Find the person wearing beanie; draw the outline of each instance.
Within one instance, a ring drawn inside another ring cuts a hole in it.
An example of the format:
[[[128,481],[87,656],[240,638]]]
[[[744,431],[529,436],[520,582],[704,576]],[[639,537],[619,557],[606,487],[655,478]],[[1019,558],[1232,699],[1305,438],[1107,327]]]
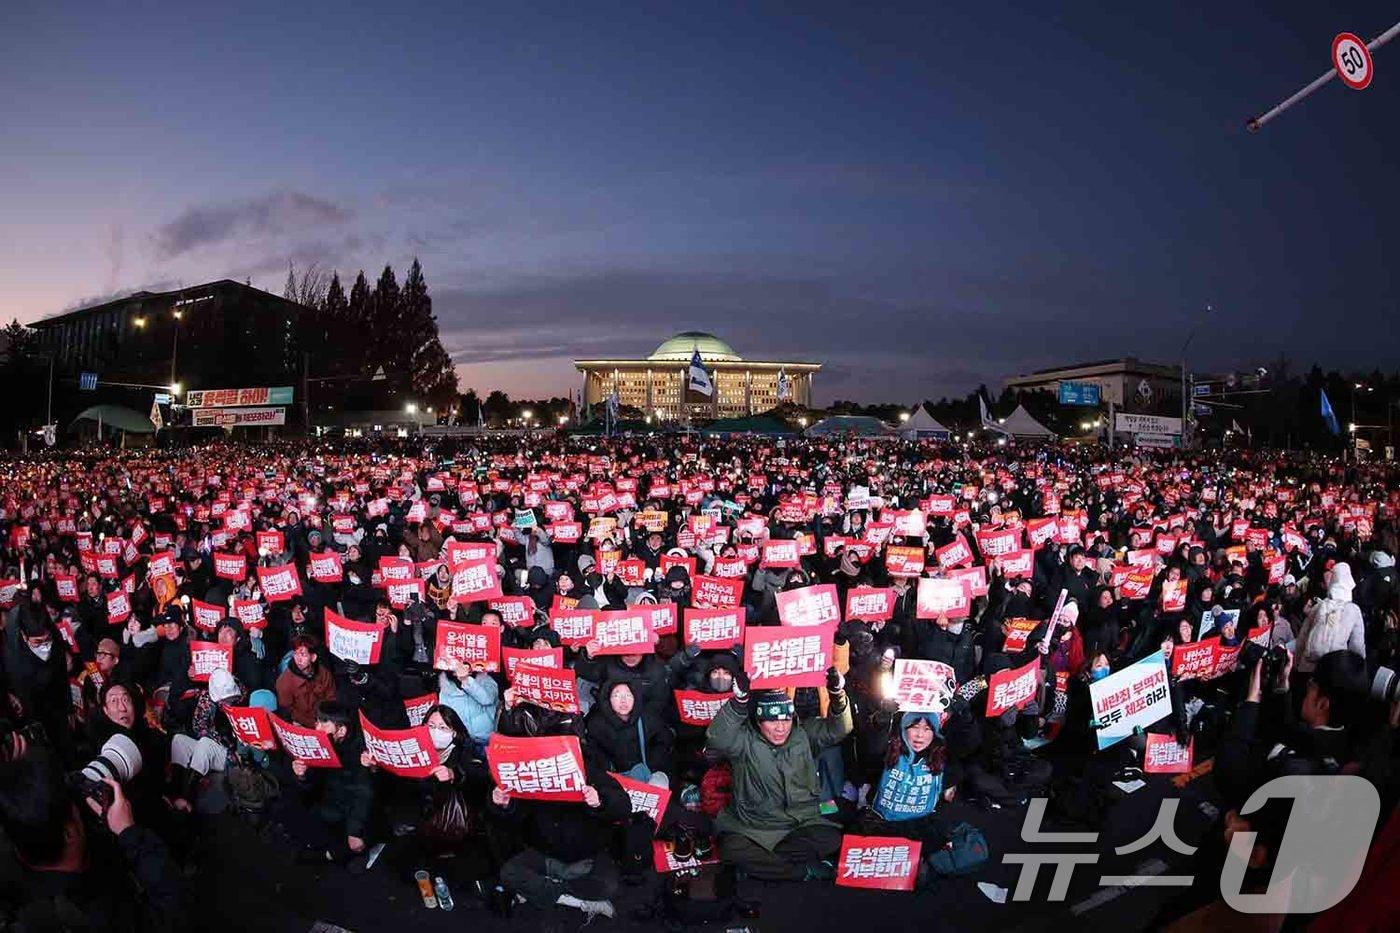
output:
[[[735,678],[731,698],[719,711],[706,733],[709,751],[730,761],[733,774],[733,797],[716,821],[721,859],[757,879],[777,881],[829,880],[835,875],[832,859],[840,847],[841,829],[822,815],[816,753],[840,743],[854,728],[843,677],[834,667],[827,670],[828,714],[813,722],[797,722],[792,701],[782,691],[763,691],[750,696],[748,676],[741,670]]]
[[[1344,649],[1365,659],[1366,655],[1366,623],[1361,614],[1361,607],[1352,601],[1351,597],[1356,585],[1352,580],[1350,563],[1339,559],[1326,574],[1327,596],[1312,603],[1304,614],[1302,630],[1298,632],[1298,650],[1294,671],[1298,674],[1311,674],[1319,658],[1326,654]]]

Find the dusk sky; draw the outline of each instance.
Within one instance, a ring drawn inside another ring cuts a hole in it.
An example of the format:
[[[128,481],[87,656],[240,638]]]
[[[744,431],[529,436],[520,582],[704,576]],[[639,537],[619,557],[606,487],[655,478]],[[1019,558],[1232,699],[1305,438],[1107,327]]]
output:
[[[1346,29],[1370,39],[1397,20],[1395,3],[1022,4],[921,2],[878,14],[853,3],[795,13],[770,5],[562,4],[529,12],[523,4],[81,4],[11,0],[0,48],[0,315],[27,321],[113,295],[232,277],[280,294],[289,259],[336,268],[345,279],[422,259],[446,345],[466,386],[528,396],[564,393],[581,383],[572,358],[644,355],[676,330],[711,330],[748,357],[822,360],[815,400],[909,401],[957,393],[1039,366],[1129,355],[1172,362],[1208,302],[1215,310],[1192,344],[1192,365],[1205,370],[1252,366],[1286,353],[1297,365],[1400,367],[1400,41],[1377,52],[1375,83],[1363,93],[1333,83],[1253,136],[1242,125],[1328,68],[1332,36]]]

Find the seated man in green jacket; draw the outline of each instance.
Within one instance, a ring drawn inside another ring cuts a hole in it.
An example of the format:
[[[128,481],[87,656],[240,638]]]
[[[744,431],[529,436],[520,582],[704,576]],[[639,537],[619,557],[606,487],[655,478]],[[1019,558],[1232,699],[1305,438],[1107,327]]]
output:
[[[753,698],[754,718],[750,719],[749,677],[741,672],[735,678],[732,699],[722,707],[708,728],[707,747],[731,761],[733,773],[733,797],[716,822],[721,858],[758,880],[828,880],[834,876],[834,858],[840,847],[841,829],[820,813],[821,798],[816,759],[821,749],[840,743],[852,730],[853,724],[842,675],[833,667],[826,672],[830,701],[826,717],[813,722],[797,722],[792,701],[781,691],[758,691]]]

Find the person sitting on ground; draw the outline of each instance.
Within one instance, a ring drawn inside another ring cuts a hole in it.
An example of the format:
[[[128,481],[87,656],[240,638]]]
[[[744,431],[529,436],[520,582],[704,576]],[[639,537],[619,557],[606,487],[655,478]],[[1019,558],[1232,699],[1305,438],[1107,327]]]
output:
[[[833,667],[827,671],[827,687],[830,697],[827,716],[814,722],[797,723],[792,701],[782,692],[763,692],[750,698],[746,673],[736,675],[731,699],[720,709],[707,732],[708,749],[732,763],[733,799],[719,815],[716,826],[722,859],[756,879],[781,881],[828,880],[835,876],[832,859],[840,847],[841,829],[821,814],[822,797],[817,769],[817,756],[822,749],[839,744],[852,730],[853,724],[841,674]],[[754,706],[754,717],[750,721],[749,706]]]

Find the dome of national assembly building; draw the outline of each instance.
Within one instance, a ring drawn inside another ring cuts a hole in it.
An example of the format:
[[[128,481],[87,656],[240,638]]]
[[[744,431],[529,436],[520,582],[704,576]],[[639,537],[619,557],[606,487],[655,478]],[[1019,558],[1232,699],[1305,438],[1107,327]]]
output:
[[[621,406],[641,411],[650,420],[666,421],[684,419],[742,416],[766,411],[787,400],[801,406],[810,406],[812,377],[822,366],[816,362],[791,360],[750,360],[739,355],[730,344],[706,331],[682,331],[665,340],[645,359],[605,358],[573,361],[584,377],[583,403],[587,409],[616,394]],[[715,387],[711,395],[699,394],[689,387],[688,377],[690,362],[697,352]]]
[[[677,334],[660,344],[647,359],[655,361],[689,361],[697,350],[704,361],[717,361],[736,362],[742,359],[730,345],[711,334],[698,331],[686,331]]]

